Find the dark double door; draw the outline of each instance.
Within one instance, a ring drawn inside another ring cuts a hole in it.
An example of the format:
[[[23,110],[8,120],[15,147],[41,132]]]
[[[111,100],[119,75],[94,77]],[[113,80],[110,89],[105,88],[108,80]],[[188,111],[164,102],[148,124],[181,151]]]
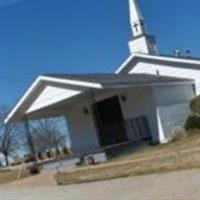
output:
[[[94,111],[98,133],[100,144],[103,147],[120,143],[128,141],[127,132],[126,134],[126,129],[122,112],[120,103],[119,98],[120,97],[117,96],[113,97],[97,103],[93,105],[94,107]]]

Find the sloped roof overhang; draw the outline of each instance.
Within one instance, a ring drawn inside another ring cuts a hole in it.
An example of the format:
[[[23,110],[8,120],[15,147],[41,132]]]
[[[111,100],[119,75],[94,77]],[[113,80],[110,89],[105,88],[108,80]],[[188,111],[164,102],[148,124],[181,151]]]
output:
[[[34,100],[33,96],[38,96],[41,91],[42,85],[52,84],[56,84],[60,86],[63,85],[71,87],[79,88],[80,92],[82,89],[82,91],[87,88],[92,88],[99,89],[103,87],[101,85],[97,83],[93,83],[84,81],[68,80],[60,78],[58,80],[58,78],[43,76],[39,76],[33,83],[21,98],[16,105],[5,119],[5,123],[14,122],[19,120],[15,120],[17,118],[21,118],[20,120],[23,120],[23,116],[26,112],[26,110],[28,107]]]
[[[155,86],[165,85],[188,84],[193,84],[195,81],[188,79],[182,79],[169,77],[148,75],[146,74],[123,75],[111,74],[103,74],[75,75],[55,75],[51,75],[39,76],[22,97],[13,109],[9,114],[5,120],[5,123],[24,121],[23,117],[27,115],[31,115],[30,107],[40,94],[44,88],[44,86],[53,85],[58,88],[70,88],[74,89],[78,92],[73,95],[73,98],[80,95],[84,92],[88,90],[101,90],[125,88],[132,87]],[[41,109],[47,109],[50,106],[56,105],[64,100],[65,102],[69,97],[64,98],[66,99],[61,99],[54,102],[50,105],[47,105],[43,108],[42,107],[36,112],[41,112]]]
[[[130,70],[130,69],[134,68],[134,64],[143,60],[151,63],[169,63],[173,65],[175,64],[178,65],[188,65],[195,66],[200,69],[200,59],[194,58],[178,57],[159,55],[153,55],[137,53],[133,53],[135,54],[130,55],[115,72],[116,74],[125,73],[125,74],[129,72]]]

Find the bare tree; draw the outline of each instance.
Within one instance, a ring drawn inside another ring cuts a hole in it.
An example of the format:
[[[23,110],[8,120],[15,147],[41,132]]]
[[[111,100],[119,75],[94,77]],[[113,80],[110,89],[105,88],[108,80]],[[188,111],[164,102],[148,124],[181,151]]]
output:
[[[58,147],[66,145],[66,136],[63,135],[59,129],[57,124],[58,122],[58,120],[54,119],[44,119],[42,120],[41,120],[34,122],[31,123],[30,128],[32,138],[34,147],[36,152],[38,153],[40,152],[44,152],[47,150],[54,148],[58,148]]]
[[[4,155],[6,164],[8,167],[9,163],[9,156],[15,152],[20,148],[20,135],[21,131],[19,125],[13,124],[4,124],[4,120],[6,116],[8,113],[8,108],[1,106],[0,109],[0,153],[2,153]]]

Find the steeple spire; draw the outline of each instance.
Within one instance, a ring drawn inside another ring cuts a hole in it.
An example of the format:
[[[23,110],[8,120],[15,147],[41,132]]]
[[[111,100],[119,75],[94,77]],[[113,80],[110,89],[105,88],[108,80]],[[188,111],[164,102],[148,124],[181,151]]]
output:
[[[137,3],[136,0],[129,0],[130,16],[130,22],[133,33],[133,34],[135,37],[146,34],[145,26],[144,21],[144,19],[140,11]]]
[[[143,17],[138,6],[137,1],[138,0],[129,0],[130,21],[130,22],[133,35],[133,40],[129,42],[129,47],[131,54],[135,53],[154,54],[158,54],[155,37],[151,35],[148,35],[145,26],[145,22]]]

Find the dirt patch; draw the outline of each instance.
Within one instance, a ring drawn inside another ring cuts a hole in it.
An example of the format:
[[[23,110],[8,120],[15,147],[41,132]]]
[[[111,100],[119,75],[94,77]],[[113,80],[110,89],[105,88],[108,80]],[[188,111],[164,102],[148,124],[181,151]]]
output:
[[[19,180],[29,177],[30,175],[27,171],[23,171],[23,172],[19,174],[19,171],[17,170],[7,170],[3,171],[0,171],[0,185],[3,184],[18,180]]]
[[[55,186],[56,184],[55,174],[56,172],[51,171],[49,172],[43,172],[40,174],[34,176],[30,176],[23,179],[13,181],[6,184],[2,184],[0,188],[2,190],[4,190],[12,188],[30,187],[32,188],[48,186]]]

